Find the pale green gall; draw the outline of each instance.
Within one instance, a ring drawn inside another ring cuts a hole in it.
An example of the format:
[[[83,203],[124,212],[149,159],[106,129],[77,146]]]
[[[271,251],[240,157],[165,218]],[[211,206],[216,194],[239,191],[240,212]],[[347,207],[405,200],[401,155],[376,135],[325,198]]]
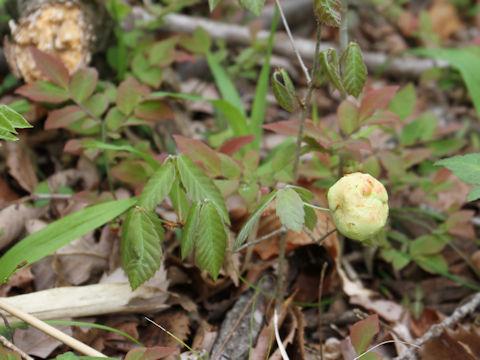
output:
[[[388,195],[384,185],[370,175],[358,172],[344,176],[333,185],[329,190],[327,195],[329,207],[335,224],[339,232],[345,236],[354,240],[365,241],[370,239],[380,231],[384,226],[388,217]]]

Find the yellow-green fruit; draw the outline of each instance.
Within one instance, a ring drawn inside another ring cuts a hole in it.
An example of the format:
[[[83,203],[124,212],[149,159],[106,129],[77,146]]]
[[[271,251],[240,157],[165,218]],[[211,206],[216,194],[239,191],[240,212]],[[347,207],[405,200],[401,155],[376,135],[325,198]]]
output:
[[[388,217],[388,195],[386,189],[380,182],[370,175],[357,172],[344,176],[333,185],[329,190],[327,195],[329,207],[333,217],[334,222],[338,230],[345,236],[352,239],[361,241],[368,240],[383,228]]]

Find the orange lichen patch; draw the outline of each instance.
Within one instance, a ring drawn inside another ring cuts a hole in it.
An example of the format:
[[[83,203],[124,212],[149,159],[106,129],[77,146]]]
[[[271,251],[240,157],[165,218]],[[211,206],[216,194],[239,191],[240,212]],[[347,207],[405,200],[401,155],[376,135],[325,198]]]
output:
[[[63,2],[46,3],[20,19],[19,23],[10,22],[11,32],[11,40],[6,40],[6,50],[7,59],[11,68],[16,75],[23,77],[26,82],[31,82],[39,80],[46,80],[37,68],[29,50],[30,45],[41,50],[59,57],[71,73],[88,63],[91,57],[90,48],[92,40],[91,27],[86,20],[84,12],[81,5],[72,1]]]

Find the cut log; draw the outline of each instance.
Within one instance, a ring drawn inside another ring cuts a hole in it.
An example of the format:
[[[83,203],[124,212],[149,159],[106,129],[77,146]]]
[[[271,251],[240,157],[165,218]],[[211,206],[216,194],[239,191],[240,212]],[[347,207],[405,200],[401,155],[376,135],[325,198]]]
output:
[[[22,77],[27,83],[39,80],[45,80],[40,72],[36,67],[28,47],[32,46],[60,58],[71,73],[88,64],[95,49],[99,47],[99,43],[104,43],[108,35],[111,21],[102,2],[94,0],[8,0],[7,8],[14,18],[10,23],[11,36],[4,39],[5,56],[12,72],[18,77]]]

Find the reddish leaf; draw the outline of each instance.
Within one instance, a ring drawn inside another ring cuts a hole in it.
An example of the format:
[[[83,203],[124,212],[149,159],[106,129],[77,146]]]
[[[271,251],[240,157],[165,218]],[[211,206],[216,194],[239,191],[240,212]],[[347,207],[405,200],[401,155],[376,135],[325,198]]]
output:
[[[51,129],[62,128],[86,116],[85,112],[75,105],[70,105],[57,110],[54,110],[50,112],[46,121],[43,127],[47,130]]]
[[[69,99],[69,95],[67,91],[51,83],[47,82],[40,81],[33,83],[24,85],[17,89],[16,89],[15,93],[23,96],[34,101],[40,102],[59,103],[63,102]]]
[[[145,181],[148,177],[152,175],[153,171],[151,167],[145,162],[141,160],[127,160],[129,159],[123,161],[111,168],[111,174],[116,178],[124,182],[129,183],[136,184]]]
[[[37,67],[45,77],[55,84],[59,86],[64,89],[68,89],[69,81],[69,75],[68,70],[60,59],[52,55],[47,53],[40,50],[35,47],[29,47],[30,51]]]
[[[145,93],[144,89],[136,79],[132,77],[129,77],[118,86],[116,98],[116,103],[118,107],[123,113],[127,115],[131,113],[135,107],[140,101],[141,98]]]
[[[269,130],[273,131],[277,133],[289,136],[297,136],[300,124],[300,120],[289,120],[287,121],[282,121],[276,122],[271,124],[263,125],[263,128]],[[306,119],[304,126],[304,135],[315,138],[322,136],[322,133],[311,120]]]
[[[163,101],[159,100],[147,100],[138,104],[135,108],[134,113],[136,117],[147,120],[151,120],[156,121],[163,120],[168,118],[172,119],[174,116],[172,111]]]
[[[389,124],[397,122],[401,122],[401,121],[400,117],[396,114],[389,110],[384,110],[386,111],[382,111],[363,123],[363,125],[376,125]]]
[[[379,315],[375,314],[370,316],[365,319],[359,321],[350,327],[350,336],[352,344],[356,350],[357,354],[361,354],[366,351],[368,347],[372,341],[374,336],[379,332],[379,321],[378,316]]]
[[[189,156],[192,160],[201,162],[205,167],[209,171],[214,175],[218,175],[221,170],[221,160],[215,151],[202,142],[198,140],[192,139],[179,135],[172,135],[175,141],[179,150]]]
[[[231,156],[242,148],[250,143],[256,137],[253,135],[245,135],[228,140],[220,147],[219,152]]]
[[[88,99],[93,93],[97,85],[98,79],[98,71],[94,68],[81,68],[72,76],[69,88],[73,98],[82,103]]]
[[[422,148],[418,148],[416,149],[404,150],[405,152],[403,155],[405,169],[408,169],[410,167],[420,163],[425,160],[429,158],[433,151],[433,149]]]
[[[380,89],[375,90],[368,92],[362,100],[360,107],[359,115],[359,119],[360,123],[364,121],[373,116],[375,112],[386,107],[397,91],[399,87],[397,86],[388,86]]]
[[[170,355],[179,355],[179,350],[171,347],[167,347],[155,346],[156,347],[144,348],[135,348],[129,351],[126,356],[124,360],[153,360],[160,359],[166,357]]]

